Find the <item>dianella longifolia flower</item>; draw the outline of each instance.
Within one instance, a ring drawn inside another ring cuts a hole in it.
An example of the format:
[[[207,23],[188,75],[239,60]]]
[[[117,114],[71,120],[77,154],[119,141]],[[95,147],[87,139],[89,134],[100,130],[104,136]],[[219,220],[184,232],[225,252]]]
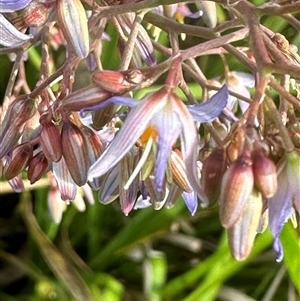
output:
[[[172,171],[172,153],[177,149],[180,151],[186,172],[179,177],[184,177],[185,186],[184,190],[187,192],[195,191],[204,205],[208,205],[208,200],[200,185],[198,176],[197,165],[198,136],[195,125],[195,119],[199,122],[209,122],[216,118],[227,104],[228,94],[226,85],[207,102],[189,107],[185,105],[175,92],[175,86],[170,78],[175,75],[173,69],[171,69],[167,83],[159,90],[149,94],[141,101],[119,97],[113,97],[102,104],[102,106],[113,103],[121,105],[129,105],[133,107],[127,117],[116,137],[97,161],[90,167],[89,174],[89,178],[93,178],[102,176],[110,170],[122,160],[130,152],[139,147],[142,152],[140,160],[137,164],[136,169],[132,171],[135,176],[138,176],[137,171],[141,171],[141,177],[147,188],[147,178],[151,179],[151,190],[154,190],[156,195],[160,195],[160,202],[163,202],[167,196],[165,191],[169,191],[169,185],[180,180],[175,178],[178,173]],[[197,207],[193,203],[192,208]],[[178,138],[180,143],[177,143]]]
[[[198,1],[152,7],[153,2],[134,0],[105,0],[93,1],[71,0],[0,0],[0,61],[11,67],[0,80],[0,94],[4,96],[0,101],[0,175],[7,188],[19,192],[38,182],[50,186],[47,200],[52,219],[59,224],[67,204],[72,203],[81,211],[85,209],[85,201],[94,204],[94,190],[103,205],[117,200],[124,214],[128,215],[132,210],[152,206],[155,210],[172,207],[178,200],[183,200],[191,214],[195,214],[199,206],[219,208],[220,222],[227,232],[230,250],[235,259],[244,260],[249,256],[257,235],[269,227],[274,236],[274,249],[279,262],[283,256],[280,235],[284,223],[299,217],[300,147],[299,96],[288,92],[298,87],[300,70],[298,53],[284,36],[265,27],[253,30],[246,17],[241,19],[246,7],[256,19],[255,9],[259,6],[243,0],[231,10],[230,5],[217,6],[213,1]],[[283,8],[279,1],[269,1],[268,8],[261,6],[263,15]],[[292,5],[284,8],[291,27],[298,29],[292,15],[298,7]],[[266,49],[256,49],[259,41],[255,35],[259,32]],[[223,9],[222,17],[230,19],[220,21],[216,14]],[[236,70],[252,70],[244,74]]]

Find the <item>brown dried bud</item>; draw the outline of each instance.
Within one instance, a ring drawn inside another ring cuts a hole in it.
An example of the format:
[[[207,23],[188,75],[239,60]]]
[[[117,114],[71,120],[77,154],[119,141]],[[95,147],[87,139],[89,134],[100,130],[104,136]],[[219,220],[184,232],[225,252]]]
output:
[[[273,161],[264,155],[265,154],[261,151],[256,150],[252,152],[254,180],[254,184],[257,190],[261,192],[264,197],[269,198],[273,196],[276,193],[278,185],[277,180],[277,176],[276,167]]]
[[[252,162],[249,156],[242,154],[237,160],[233,162],[229,168],[225,173],[222,180],[221,188],[221,192],[219,201],[220,205],[220,220],[222,225],[226,228],[232,227],[237,221],[243,212],[244,210],[245,204],[250,194],[253,189],[254,181],[252,166]]]
[[[62,151],[66,164],[73,179],[75,183],[79,186],[83,186],[87,181],[87,175],[90,165],[87,144],[84,136],[80,129],[76,125],[69,121],[65,121],[63,125],[62,132],[62,143],[63,147]]]
[[[232,227],[228,229],[228,235],[229,245],[231,253],[235,259],[240,261],[246,259],[249,255],[252,249],[254,241],[257,231],[262,212],[263,203],[261,194],[254,189],[250,194],[245,204],[245,209],[243,213],[238,220]]]
[[[46,157],[43,152],[38,152],[34,157],[30,159],[28,166],[28,169],[27,176],[30,181],[31,185],[32,184],[39,180],[45,173],[49,171],[50,167],[50,165],[47,158]]]
[[[62,148],[61,135],[59,130],[57,126],[51,122],[49,122],[44,124],[40,134],[40,141],[41,147],[47,159],[54,162],[58,162],[61,158],[62,154]]]
[[[210,205],[214,204],[218,199],[220,194],[222,178],[226,169],[226,159],[225,152],[223,148],[217,148],[212,151],[212,153],[204,160],[201,173],[201,184],[204,191],[210,202]]]
[[[4,174],[5,180],[9,180],[13,178],[22,172],[26,167],[28,163],[28,162],[32,156],[33,152],[33,147],[30,143],[26,143],[20,145],[15,148],[12,154],[12,158],[10,162],[5,166]]]
[[[23,19],[25,24],[28,26],[33,27],[38,27],[44,25],[48,18],[49,13],[49,10],[44,3],[39,3],[32,1],[24,10]]]

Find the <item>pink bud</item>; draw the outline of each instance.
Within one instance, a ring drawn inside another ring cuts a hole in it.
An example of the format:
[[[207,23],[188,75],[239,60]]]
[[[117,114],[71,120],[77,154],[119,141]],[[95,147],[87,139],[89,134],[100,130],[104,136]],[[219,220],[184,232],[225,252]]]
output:
[[[232,227],[228,229],[228,237],[230,250],[233,256],[237,260],[245,260],[249,255],[252,249],[255,237],[256,236],[262,212],[263,203],[261,194],[254,190],[250,194],[245,204],[245,209],[243,213],[238,220]]]
[[[278,185],[277,180],[277,176],[276,167],[273,161],[264,155],[262,151],[258,151],[254,150],[252,154],[253,162],[254,184],[257,190],[261,192],[264,197],[268,198],[272,197],[276,193]]]
[[[31,185],[32,184],[39,180],[49,169],[50,165],[48,161],[43,152],[40,152],[37,154],[29,161],[28,168],[27,176],[30,181]]]
[[[31,144],[27,143],[19,145],[15,148],[13,152],[11,161],[5,166],[4,174],[5,180],[9,180],[13,178],[22,172],[26,167],[28,163],[28,162],[32,156],[33,152],[33,148]]]
[[[51,122],[48,122],[43,125],[40,135],[40,141],[41,147],[47,159],[54,162],[58,162],[60,159],[62,155],[62,150],[61,135],[59,130],[58,127]]]
[[[220,205],[220,216],[221,224],[226,228],[232,227],[240,217],[244,210],[245,204],[253,188],[254,180],[252,168],[252,163],[251,158],[245,155],[241,155],[238,159],[231,164],[229,168],[225,173],[222,180],[221,188],[221,192],[219,201]]]
[[[218,199],[220,194],[222,178],[224,173],[226,169],[226,164],[225,152],[223,148],[215,148],[212,152],[203,162],[201,174],[201,182],[204,192],[209,200],[211,205],[215,203]]]
[[[95,72],[92,77],[93,82],[103,89],[110,92],[115,93],[124,93],[132,90],[142,83],[144,77],[140,70],[136,69],[130,69],[132,70],[122,71],[124,72],[118,71],[104,70]]]
[[[62,134],[62,143],[63,147],[62,152],[67,166],[74,181],[78,186],[83,186],[87,181],[87,176],[88,170],[90,166],[87,145],[85,138],[83,134],[79,128],[71,122],[67,121],[63,123]]]
[[[97,87],[91,86],[90,86],[78,90],[68,95],[62,102],[64,109],[71,111],[78,111],[82,109],[92,107],[97,105],[104,101],[112,96],[112,93],[105,91],[104,91]]]

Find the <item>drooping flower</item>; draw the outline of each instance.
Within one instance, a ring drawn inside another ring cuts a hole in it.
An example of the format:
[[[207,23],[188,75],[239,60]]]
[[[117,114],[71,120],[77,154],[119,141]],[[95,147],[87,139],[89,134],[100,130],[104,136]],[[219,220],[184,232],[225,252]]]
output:
[[[158,148],[155,160],[155,183],[158,191],[162,191],[167,165],[171,152],[173,146],[180,136],[182,156],[188,171],[187,176],[191,186],[196,192],[202,201],[207,205],[208,201],[199,183],[196,167],[198,142],[196,129],[193,118],[187,107],[175,93],[173,87],[166,85],[159,90],[147,96],[143,101],[139,102],[131,101],[134,106],[128,115],[122,127],[115,138],[102,155],[91,167],[89,171],[89,177],[92,178],[102,176],[118,163],[132,148],[138,140],[145,132],[150,130],[152,139],[157,143]],[[226,104],[228,93],[225,85],[214,97],[202,105],[198,104],[198,110],[204,107],[204,116],[202,121],[206,122],[213,119],[218,116]],[[128,98],[118,97],[114,97],[107,101],[124,105],[128,105],[130,101]]]

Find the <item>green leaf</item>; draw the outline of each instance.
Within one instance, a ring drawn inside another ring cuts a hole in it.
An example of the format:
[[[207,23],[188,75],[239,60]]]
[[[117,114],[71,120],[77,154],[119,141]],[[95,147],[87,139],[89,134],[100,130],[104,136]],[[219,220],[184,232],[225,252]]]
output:
[[[291,222],[285,224],[281,233],[280,238],[283,246],[284,252],[284,262],[287,268],[289,274],[299,294],[300,294],[300,240],[297,234],[297,231],[292,226]]]

